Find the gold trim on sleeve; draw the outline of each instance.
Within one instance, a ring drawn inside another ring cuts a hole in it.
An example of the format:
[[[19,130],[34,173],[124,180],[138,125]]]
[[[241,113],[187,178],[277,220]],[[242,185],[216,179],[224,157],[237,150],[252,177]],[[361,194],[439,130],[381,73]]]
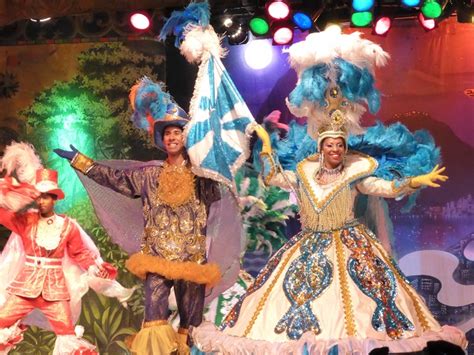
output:
[[[75,156],[73,158],[70,163],[72,167],[78,170],[84,174],[87,174],[88,172],[94,164],[94,160],[79,152],[77,152]]]

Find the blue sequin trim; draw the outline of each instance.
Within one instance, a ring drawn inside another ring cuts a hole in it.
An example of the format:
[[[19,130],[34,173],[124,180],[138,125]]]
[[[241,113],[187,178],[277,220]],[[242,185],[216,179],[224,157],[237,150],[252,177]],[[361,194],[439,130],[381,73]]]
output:
[[[362,292],[376,303],[376,307],[371,321],[373,328],[377,331],[385,331],[391,338],[396,339],[401,337],[404,331],[408,330],[413,331],[414,327],[410,320],[399,310],[395,303],[397,292],[397,287],[395,275],[387,265],[375,254],[372,246],[369,240],[372,236],[365,235],[365,228],[352,227],[341,231],[341,240],[351,252],[347,262],[348,272],[354,282]]]
[[[274,254],[265,266],[260,272],[255,279],[253,284],[248,288],[246,292],[234,306],[224,319],[219,328],[220,330],[224,330],[227,327],[233,327],[237,321],[239,316],[242,304],[246,297],[250,295],[262,287],[278,266],[283,255],[288,250],[303,237],[307,235],[307,232],[303,231],[293,237]]]
[[[313,313],[311,309],[311,302],[315,300],[329,286],[332,281],[333,273],[333,268],[332,264],[328,259],[325,253],[332,243],[333,238],[332,233],[323,233],[317,232],[305,240],[300,247],[300,251],[301,255],[292,262],[286,273],[284,280],[283,287],[285,294],[291,305],[289,309],[279,321],[275,327],[275,333],[281,333],[285,331],[290,339],[299,339],[305,332],[311,331],[318,335],[321,331],[317,318]]]

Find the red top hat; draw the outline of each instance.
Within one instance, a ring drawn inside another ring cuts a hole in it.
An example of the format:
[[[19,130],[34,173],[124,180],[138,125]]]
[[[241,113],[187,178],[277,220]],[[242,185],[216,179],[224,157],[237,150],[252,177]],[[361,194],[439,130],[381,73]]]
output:
[[[58,172],[54,170],[44,169],[38,169],[36,172],[36,182],[35,187],[39,192],[44,193],[52,194],[58,197],[56,199],[64,199],[64,193],[58,186]]]

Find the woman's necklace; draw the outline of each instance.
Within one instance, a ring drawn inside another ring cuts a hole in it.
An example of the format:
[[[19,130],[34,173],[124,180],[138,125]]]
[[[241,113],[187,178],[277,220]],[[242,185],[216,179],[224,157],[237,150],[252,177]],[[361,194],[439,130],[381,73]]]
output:
[[[343,164],[339,164],[336,168],[331,169],[324,166],[321,166],[316,172],[314,177],[316,181],[317,182],[322,185],[328,184],[333,182],[339,179],[342,174],[343,166]]]

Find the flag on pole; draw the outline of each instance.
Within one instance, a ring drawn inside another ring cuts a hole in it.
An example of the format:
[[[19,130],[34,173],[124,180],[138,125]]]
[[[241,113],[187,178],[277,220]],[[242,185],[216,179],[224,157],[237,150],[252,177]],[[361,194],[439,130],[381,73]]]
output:
[[[208,60],[201,62],[189,113],[192,118],[185,130],[187,151],[196,174],[216,180],[225,184],[235,191],[234,177],[236,172],[247,159],[250,153],[249,148],[249,137],[256,123],[252,115],[222,63],[219,57],[210,56]]]

